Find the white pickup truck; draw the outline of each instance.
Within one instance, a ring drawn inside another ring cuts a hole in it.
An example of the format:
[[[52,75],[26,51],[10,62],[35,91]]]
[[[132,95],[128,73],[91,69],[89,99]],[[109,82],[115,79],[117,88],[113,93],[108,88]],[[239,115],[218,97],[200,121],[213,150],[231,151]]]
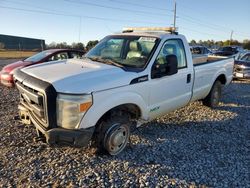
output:
[[[209,57],[203,62],[193,63],[192,57],[188,43],[184,36],[177,33],[171,28],[127,28],[123,33],[107,36],[101,41],[81,59],[74,59],[50,62],[16,70],[14,76],[16,86],[20,93],[19,115],[24,124],[33,124],[37,130],[38,138],[43,138],[48,144],[67,143],[76,146],[86,146],[91,140],[101,149],[112,155],[120,153],[128,143],[131,127],[139,126],[143,123],[150,121],[197,100],[202,100],[203,104],[215,108],[219,102],[222,87],[230,83],[233,76],[233,67],[234,59],[213,56]]]

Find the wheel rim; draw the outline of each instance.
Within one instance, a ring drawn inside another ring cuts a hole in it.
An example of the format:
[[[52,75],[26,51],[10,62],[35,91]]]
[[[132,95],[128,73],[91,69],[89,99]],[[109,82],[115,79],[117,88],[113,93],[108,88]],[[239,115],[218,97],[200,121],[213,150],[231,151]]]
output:
[[[213,98],[213,104],[216,105],[219,103],[220,96],[220,92],[218,88],[214,91]]]
[[[111,126],[109,130],[106,133],[106,139],[105,143],[107,151],[112,155],[116,155],[122,151],[125,147],[128,141],[128,140],[130,133],[128,126],[129,125],[123,124],[116,124],[112,126]]]

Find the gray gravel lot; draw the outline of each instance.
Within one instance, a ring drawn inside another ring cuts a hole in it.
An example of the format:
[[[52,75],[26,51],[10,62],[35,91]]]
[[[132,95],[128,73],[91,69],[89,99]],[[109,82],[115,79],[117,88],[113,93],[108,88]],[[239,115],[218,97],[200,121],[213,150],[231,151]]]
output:
[[[26,187],[30,185],[34,187],[75,187],[160,187],[166,186],[173,187],[250,187],[250,157],[250,82],[244,81],[235,81],[225,89],[221,104],[217,109],[213,110],[203,106],[200,102],[196,102],[143,126],[133,133],[130,145],[118,156],[97,155],[94,148],[74,148],[63,146],[51,147],[46,144],[33,142],[33,138],[36,134],[33,126],[24,126],[12,118],[17,114],[17,107],[19,99],[17,90],[0,86],[0,187]],[[0,69],[6,64],[13,60],[0,60]]]

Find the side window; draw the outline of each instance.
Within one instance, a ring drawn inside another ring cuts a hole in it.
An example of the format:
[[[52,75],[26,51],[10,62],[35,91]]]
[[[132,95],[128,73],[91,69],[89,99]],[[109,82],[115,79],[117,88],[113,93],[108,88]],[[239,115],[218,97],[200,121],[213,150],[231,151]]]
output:
[[[183,43],[182,42],[180,39],[170,39],[172,40],[167,40],[163,46],[161,50],[156,59],[156,64],[163,64],[167,63],[166,60],[166,56],[169,55],[176,55],[177,57],[178,62],[178,66],[179,70],[181,68],[187,67],[186,56]]]
[[[76,52],[73,51],[69,52],[69,58],[80,58],[83,56],[79,53],[81,52]]]
[[[61,52],[59,53],[58,53],[50,57],[48,61],[55,61],[59,60],[68,59],[68,55],[67,52]]]

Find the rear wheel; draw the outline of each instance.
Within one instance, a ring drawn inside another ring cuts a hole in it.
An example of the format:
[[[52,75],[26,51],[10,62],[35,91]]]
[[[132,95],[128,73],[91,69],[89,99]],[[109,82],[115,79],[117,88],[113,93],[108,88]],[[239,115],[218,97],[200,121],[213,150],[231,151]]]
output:
[[[99,151],[103,152],[103,151],[108,153],[111,155],[116,155],[123,151],[127,144],[129,140],[130,134],[130,127],[131,123],[129,117],[126,113],[120,112],[119,114],[115,113],[114,116],[109,117],[107,120],[100,122],[100,123],[97,128],[96,136],[95,140],[97,144]]]
[[[211,90],[207,97],[206,98],[202,100],[203,104],[209,107],[214,108],[218,106],[221,96],[222,87],[221,82],[217,80],[213,85]]]

